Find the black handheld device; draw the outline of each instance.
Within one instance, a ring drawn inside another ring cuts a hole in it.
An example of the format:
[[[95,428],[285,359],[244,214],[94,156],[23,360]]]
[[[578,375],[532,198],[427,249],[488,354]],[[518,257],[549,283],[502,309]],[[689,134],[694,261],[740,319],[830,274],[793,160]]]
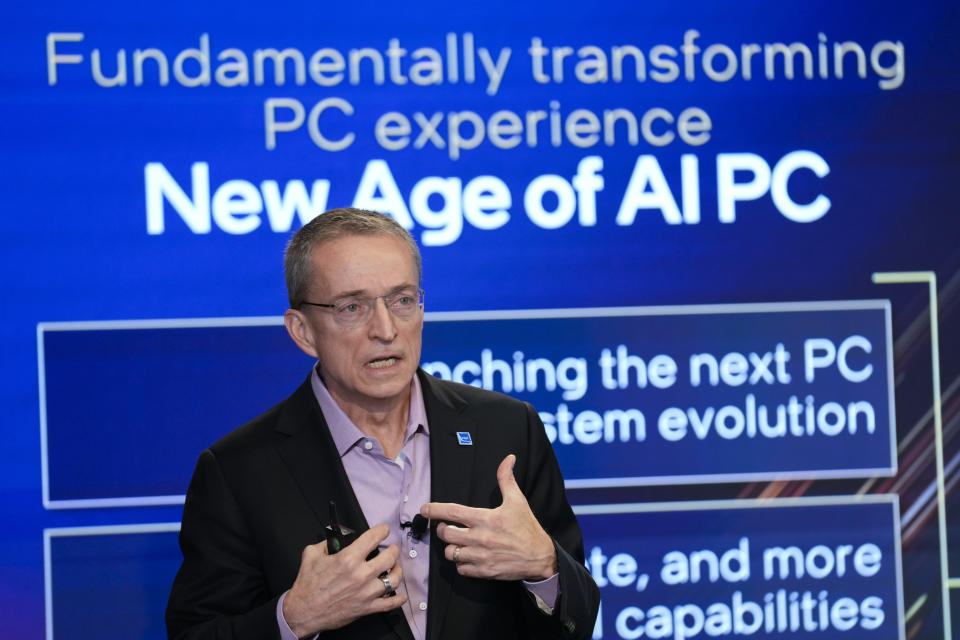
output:
[[[335,501],[330,500],[329,505],[329,511],[330,523],[325,528],[324,533],[327,545],[327,550],[329,554],[336,554],[345,547],[352,543],[359,537],[359,533],[341,524],[338,515]],[[369,560],[377,556],[379,552],[379,548],[374,548],[365,560]]]
[[[335,501],[331,500],[329,503],[329,511],[330,523],[326,526],[324,531],[327,544],[327,550],[330,555],[335,554],[353,542],[359,535],[352,530],[341,525],[338,515]]]
[[[347,546],[355,541],[360,534],[346,527],[341,524],[338,515],[335,501],[330,500],[329,505],[329,511],[330,523],[325,528],[324,533],[326,540],[328,553],[332,555],[337,553]],[[366,558],[367,562],[379,554],[379,549],[375,547]],[[395,591],[391,588],[386,591],[384,595],[389,596],[395,595]],[[383,580],[389,573],[385,571],[378,576]]]

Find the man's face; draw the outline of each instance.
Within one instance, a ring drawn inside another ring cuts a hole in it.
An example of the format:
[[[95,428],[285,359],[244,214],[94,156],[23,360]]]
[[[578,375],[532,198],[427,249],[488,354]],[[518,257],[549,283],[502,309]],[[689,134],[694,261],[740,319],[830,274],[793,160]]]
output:
[[[405,318],[396,317],[381,299],[376,300],[370,319],[358,325],[348,327],[338,324],[329,309],[307,306],[300,308],[306,330],[320,363],[326,386],[338,403],[349,413],[348,405],[373,410],[387,406],[391,400],[404,400],[419,362],[421,350],[423,313],[419,307],[412,316]],[[347,296],[383,296],[403,287],[419,288],[414,263],[408,245],[398,237],[387,235],[350,235],[328,241],[314,248],[312,281],[308,289],[307,301],[330,304]]]

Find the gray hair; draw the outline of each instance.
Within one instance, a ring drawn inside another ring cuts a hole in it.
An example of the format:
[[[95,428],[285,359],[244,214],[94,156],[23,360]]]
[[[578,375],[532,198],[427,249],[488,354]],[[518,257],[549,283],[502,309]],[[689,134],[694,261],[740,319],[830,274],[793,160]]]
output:
[[[315,247],[327,241],[345,236],[360,235],[392,235],[404,241],[409,247],[416,271],[417,283],[420,283],[422,275],[422,259],[416,243],[411,234],[392,218],[384,214],[372,211],[353,208],[337,208],[326,212],[311,220],[293,235],[286,247],[284,259],[285,277],[290,307],[295,308],[304,301],[309,282],[312,276],[312,252]]]

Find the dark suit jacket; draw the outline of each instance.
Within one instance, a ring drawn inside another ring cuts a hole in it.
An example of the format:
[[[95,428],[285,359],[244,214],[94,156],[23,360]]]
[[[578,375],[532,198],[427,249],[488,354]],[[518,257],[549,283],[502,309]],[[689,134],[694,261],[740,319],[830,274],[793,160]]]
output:
[[[277,638],[275,610],[279,596],[291,587],[298,572],[303,547],[316,543],[328,519],[328,501],[336,500],[343,523],[361,531],[368,528],[308,380],[290,398],[221,439],[201,454],[187,493],[180,536],[184,560],[173,584],[166,615],[169,638]],[[581,532],[565,496],[562,476],[538,416],[530,405],[499,394],[440,380],[419,371],[431,435],[431,500],[494,508],[501,502],[495,469],[508,453],[518,454],[514,474],[535,515],[556,543],[561,591],[552,617],[541,613],[521,584],[461,577],[453,564],[443,557],[444,544],[434,532],[431,538],[427,640],[485,638],[589,638],[599,603],[599,591],[584,566]],[[388,613],[367,616],[322,637],[397,640],[413,640],[401,610]],[[470,431],[474,445],[458,445],[456,431]]]

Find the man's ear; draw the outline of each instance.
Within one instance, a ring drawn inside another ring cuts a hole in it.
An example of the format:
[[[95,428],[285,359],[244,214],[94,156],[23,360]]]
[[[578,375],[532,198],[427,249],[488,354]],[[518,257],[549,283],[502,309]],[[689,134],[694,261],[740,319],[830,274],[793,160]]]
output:
[[[314,358],[318,358],[318,354],[315,346],[315,338],[313,329],[302,312],[294,309],[288,309],[284,315],[284,323],[289,335],[299,348],[308,355]]]

